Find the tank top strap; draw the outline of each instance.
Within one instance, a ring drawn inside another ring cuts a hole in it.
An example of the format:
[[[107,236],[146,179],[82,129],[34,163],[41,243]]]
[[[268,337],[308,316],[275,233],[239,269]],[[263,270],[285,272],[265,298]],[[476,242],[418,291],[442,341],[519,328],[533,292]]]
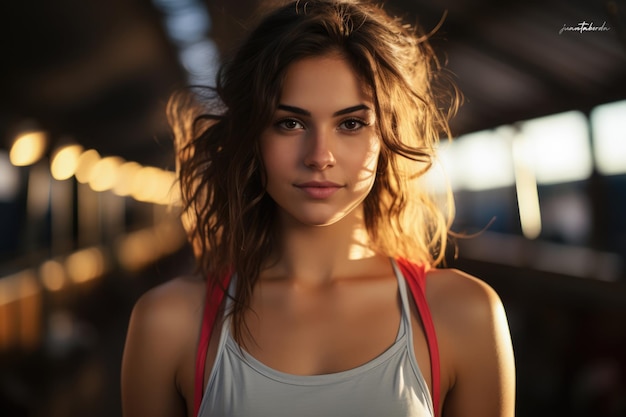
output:
[[[207,281],[207,294],[206,294],[199,339],[195,364],[194,397],[194,416],[198,416],[203,397],[206,362],[209,344],[218,314],[231,280],[231,274],[229,273],[224,276],[219,284],[212,285]]]
[[[437,415],[439,409],[440,395],[440,359],[437,338],[431,313],[427,302],[425,289],[426,285],[426,275],[427,267],[410,261],[404,258],[398,258],[392,261],[395,268],[400,271],[409,287],[423,325],[430,356],[431,368],[432,398],[434,416]],[[401,295],[403,290],[399,284]],[[404,292],[406,298],[406,288]],[[410,316],[410,309],[408,313]]]
[[[412,350],[412,340],[411,317],[411,310],[409,301],[407,285],[406,281],[395,262],[392,262],[398,285],[398,292],[400,296],[402,312],[399,329],[396,341],[400,340],[402,336],[406,335],[409,346]]]

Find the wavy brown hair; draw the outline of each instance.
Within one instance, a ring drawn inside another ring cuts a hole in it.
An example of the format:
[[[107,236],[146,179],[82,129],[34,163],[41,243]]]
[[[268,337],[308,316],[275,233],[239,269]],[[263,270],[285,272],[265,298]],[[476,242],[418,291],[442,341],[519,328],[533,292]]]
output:
[[[388,14],[381,7],[366,2],[310,0],[293,2],[276,9],[266,16],[248,36],[234,54],[219,70],[215,87],[193,92],[181,91],[173,96],[168,107],[168,116],[176,138],[177,165],[189,234],[202,272],[208,276],[210,285],[221,285],[220,277],[233,271],[238,275],[233,318],[238,336],[256,280],[278,242],[275,235],[275,203],[264,190],[264,169],[259,149],[259,135],[268,126],[277,107],[285,74],[289,65],[300,59],[337,53],[347,60],[371,92],[375,108],[378,132],[382,144],[375,185],[364,201],[364,219],[371,240],[379,252],[392,257],[400,256],[431,265],[438,265],[443,260],[452,213],[452,204],[445,214],[415,180],[430,168],[440,135],[449,135],[448,118],[458,103],[456,90],[445,75],[424,35],[415,28]]]

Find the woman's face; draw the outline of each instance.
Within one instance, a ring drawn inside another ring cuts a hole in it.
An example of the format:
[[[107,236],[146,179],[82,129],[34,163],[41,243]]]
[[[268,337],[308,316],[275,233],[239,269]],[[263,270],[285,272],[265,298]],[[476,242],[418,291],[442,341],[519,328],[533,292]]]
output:
[[[278,108],[269,126],[261,135],[261,153],[266,171],[266,190],[276,203],[284,220],[293,220],[304,225],[319,226],[333,224],[349,214],[361,209],[361,205],[374,183],[380,147],[373,104],[363,85],[347,61],[340,57],[332,55],[308,58],[297,61],[288,68],[284,82]]]

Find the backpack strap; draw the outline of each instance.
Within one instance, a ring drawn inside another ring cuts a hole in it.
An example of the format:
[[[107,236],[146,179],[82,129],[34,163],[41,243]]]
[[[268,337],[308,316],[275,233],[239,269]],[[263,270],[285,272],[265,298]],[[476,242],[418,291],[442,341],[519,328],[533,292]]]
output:
[[[202,319],[202,324],[196,359],[194,394],[194,416],[198,416],[204,392],[204,382],[206,361],[210,339],[218,314],[221,305],[230,282],[231,276],[229,272],[222,280],[222,285],[212,285],[207,281],[207,292]]]
[[[432,395],[434,414],[436,416],[439,410],[440,394],[440,358],[435,328],[425,294],[426,280],[426,268],[422,265],[416,264],[403,258],[397,258],[396,262],[410,288],[414,300],[423,324],[430,355],[431,367]]]

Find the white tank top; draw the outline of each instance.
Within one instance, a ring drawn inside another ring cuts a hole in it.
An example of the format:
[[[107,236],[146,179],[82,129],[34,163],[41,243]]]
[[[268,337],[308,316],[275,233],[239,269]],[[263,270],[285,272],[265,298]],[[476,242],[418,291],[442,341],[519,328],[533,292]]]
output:
[[[398,334],[395,343],[380,355],[369,362],[352,369],[331,374],[308,376],[293,375],[275,370],[265,365],[240,348],[231,335],[229,318],[223,324],[216,357],[200,408],[199,417],[348,417],[434,417],[431,396],[414,354],[412,331],[410,321],[410,311],[405,280],[394,262],[394,269],[397,279],[402,302],[402,316]],[[234,278],[229,289],[232,295]]]

